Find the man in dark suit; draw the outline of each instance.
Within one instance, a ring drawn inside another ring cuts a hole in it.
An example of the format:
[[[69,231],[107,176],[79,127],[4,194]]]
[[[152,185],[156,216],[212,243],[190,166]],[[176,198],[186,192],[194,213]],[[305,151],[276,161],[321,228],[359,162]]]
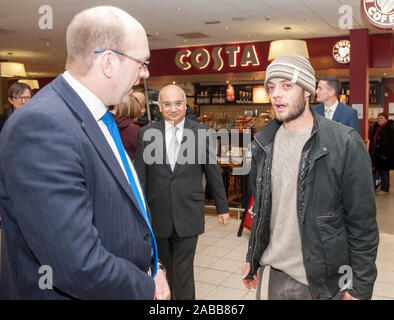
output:
[[[168,85],[161,90],[159,96],[159,107],[164,119],[154,124],[146,126],[139,131],[135,166],[148,199],[148,204],[152,213],[152,223],[158,246],[160,259],[166,268],[172,299],[183,300],[195,299],[193,264],[198,237],[204,230],[204,215],[205,195],[202,183],[202,176],[204,172],[215,200],[220,225],[224,226],[228,223],[229,215],[229,209],[220,170],[217,164],[215,151],[210,152],[207,132],[209,128],[189,119],[185,119],[186,109],[186,98],[182,89],[174,85]]]
[[[349,126],[353,128],[360,134],[360,124],[358,119],[358,115],[356,110],[338,101],[337,97],[339,93],[339,80],[334,77],[325,76],[320,79],[316,92],[316,100],[322,104],[311,107],[315,112],[327,118],[335,121],[342,124]]]
[[[3,224],[2,241],[2,266],[0,287],[7,299],[160,299],[169,298],[170,294],[163,269],[156,272],[156,260],[152,254],[156,251],[150,226],[149,217],[136,173],[124,150],[118,147],[120,138],[113,129],[114,121],[106,107],[126,101],[134,86],[139,83],[141,78],[149,76],[145,60],[149,58],[148,41],[143,27],[127,13],[114,7],[96,7],[83,11],[75,16],[68,28],[66,37],[67,53],[66,71],[43,89],[24,108],[18,109],[7,122],[0,137],[0,210]]]

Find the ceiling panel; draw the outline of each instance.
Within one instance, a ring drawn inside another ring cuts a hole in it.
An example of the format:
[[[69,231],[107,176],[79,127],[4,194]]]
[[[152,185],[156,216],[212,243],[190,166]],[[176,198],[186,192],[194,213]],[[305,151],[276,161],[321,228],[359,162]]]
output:
[[[55,68],[59,72],[63,71],[66,52],[65,45],[65,36],[66,28],[75,14],[89,7],[110,4],[124,9],[137,19],[151,36],[149,45],[151,49],[158,49],[174,47],[256,41],[267,41],[285,38],[306,38],[348,35],[350,31],[339,29],[338,22],[340,15],[337,11],[341,5],[347,4],[353,6],[353,28],[368,28],[372,34],[386,32],[371,27],[360,14],[360,0],[251,0],[245,1],[233,0],[114,0],[110,2],[101,0],[0,0],[0,59],[25,62],[28,71],[49,71]],[[54,30],[41,30],[38,26],[38,8],[45,3],[53,7],[54,19]],[[188,32],[200,32],[208,34],[209,38],[189,40],[186,42],[175,34]],[[206,26],[205,21],[220,20],[219,24]],[[283,28],[290,25],[293,30],[286,32]],[[243,17],[245,21],[233,21],[237,17]],[[14,54],[8,56],[8,51]]]

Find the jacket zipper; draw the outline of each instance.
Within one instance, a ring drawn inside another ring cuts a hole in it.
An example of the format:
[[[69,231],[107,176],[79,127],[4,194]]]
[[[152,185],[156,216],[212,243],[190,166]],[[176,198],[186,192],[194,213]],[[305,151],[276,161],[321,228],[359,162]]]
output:
[[[255,239],[254,246],[251,257],[251,269],[249,270],[254,270],[254,256],[256,251],[257,243],[258,230],[262,224],[262,217],[261,215],[259,223],[256,228],[255,235]],[[263,150],[264,151],[266,155],[264,167],[263,178],[263,182],[266,180],[266,167],[268,158],[268,154],[266,150],[260,143],[256,138],[255,140]],[[263,195],[262,200],[260,206],[261,207],[263,206],[264,202],[265,193],[263,189]],[[265,185],[264,183],[263,184],[264,185]]]

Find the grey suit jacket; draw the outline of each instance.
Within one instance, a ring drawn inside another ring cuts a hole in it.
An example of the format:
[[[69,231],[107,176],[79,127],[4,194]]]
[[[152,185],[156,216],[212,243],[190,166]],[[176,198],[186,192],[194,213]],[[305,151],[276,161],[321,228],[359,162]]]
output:
[[[356,110],[338,101],[338,105],[336,110],[333,116],[332,120],[342,124],[345,125],[349,126],[353,128],[360,134],[360,123],[358,119],[358,115]],[[315,112],[323,116],[324,117],[325,115],[324,104],[320,104],[312,107]]]
[[[147,197],[152,217],[152,224],[155,236],[166,238],[170,236],[174,224],[177,234],[181,237],[195,236],[204,232],[204,216],[205,194],[202,184],[202,175],[204,171],[219,214],[228,212],[228,203],[219,167],[216,162],[216,153],[213,151],[215,163],[209,164],[208,154],[209,142],[199,153],[198,145],[204,145],[205,134],[209,128],[189,119],[185,119],[183,138],[178,157],[178,163],[182,157],[189,160],[184,164],[177,163],[173,173],[168,162],[165,144],[165,124],[164,119],[154,124],[146,126],[139,130],[135,166]],[[144,151],[146,156],[150,154],[157,159],[152,163],[145,163],[144,158]],[[148,142],[143,140],[145,132],[148,135],[155,135],[157,140],[147,138]],[[195,143],[187,144],[188,138],[191,142],[193,134]],[[187,130],[190,136],[185,136]]]
[[[36,94],[23,108],[16,111],[6,124],[0,137],[0,211],[2,215],[2,266],[0,287],[4,297],[12,299],[152,299],[154,295],[154,281],[147,273],[151,263],[151,244],[149,229],[132,193],[129,184],[96,121],[76,92],[60,76]],[[38,271],[44,265],[52,267],[53,289],[40,289],[40,278],[47,275]]]

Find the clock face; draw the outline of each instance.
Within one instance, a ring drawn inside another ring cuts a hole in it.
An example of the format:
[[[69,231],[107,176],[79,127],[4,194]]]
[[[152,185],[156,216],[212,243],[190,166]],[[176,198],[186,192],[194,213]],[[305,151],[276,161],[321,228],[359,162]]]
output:
[[[390,29],[394,28],[394,0],[361,0],[361,7],[364,15],[369,22],[374,26],[381,29]]]
[[[338,63],[345,64],[350,62],[350,41],[348,40],[342,40],[337,42],[333,48],[333,57]]]

